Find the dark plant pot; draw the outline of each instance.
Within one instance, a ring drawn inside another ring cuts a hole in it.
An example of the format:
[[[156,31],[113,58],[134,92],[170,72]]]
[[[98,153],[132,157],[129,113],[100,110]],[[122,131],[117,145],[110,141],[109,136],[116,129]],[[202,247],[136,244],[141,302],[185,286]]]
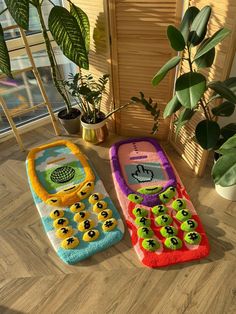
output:
[[[80,118],[81,112],[76,108],[72,108],[69,114],[68,113],[66,109],[59,111],[58,116],[59,119],[64,128],[67,132],[69,134],[78,134],[80,130]]]

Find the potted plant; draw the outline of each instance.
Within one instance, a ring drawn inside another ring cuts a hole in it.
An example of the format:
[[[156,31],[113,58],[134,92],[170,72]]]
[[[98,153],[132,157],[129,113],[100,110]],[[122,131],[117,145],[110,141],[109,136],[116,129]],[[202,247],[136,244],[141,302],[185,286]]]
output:
[[[103,95],[106,94],[106,86],[109,80],[109,74],[102,75],[97,81],[92,74],[82,75],[81,70],[77,74],[70,74],[68,80],[63,81],[63,85],[67,88],[71,96],[75,101],[80,109],[81,113],[82,136],[84,140],[96,144],[100,143],[104,141],[108,135],[108,131],[106,123],[108,118],[115,113],[120,110],[131,104],[140,103],[144,105],[151,113],[154,117],[155,121],[155,126],[152,131],[156,131],[158,123],[158,119],[160,111],[157,106],[150,97],[149,101],[146,100],[143,93],[141,93],[141,98],[136,97],[132,97],[129,103],[127,103],[107,113],[101,112],[101,103]]]
[[[48,27],[55,41],[61,49],[65,56],[81,68],[88,69],[89,67],[88,52],[89,54],[90,30],[89,21],[85,12],[68,0],[70,6],[69,10],[61,6],[56,5],[50,0],[46,0],[53,6],[49,14],[48,21]],[[4,0],[7,8],[0,13],[2,13],[8,10],[17,25],[25,30],[29,30],[30,10],[30,6],[33,6],[37,13],[41,27],[42,33],[51,67],[52,76],[54,84],[64,101],[66,108],[60,111],[58,116],[69,133],[78,133],[80,124],[79,121],[80,112],[77,108],[73,108],[68,94],[65,88],[61,83],[62,77],[59,69],[43,15],[42,7],[45,3],[45,1],[39,0]],[[0,52],[1,56],[0,63],[0,70],[8,76],[12,76],[10,59],[8,50],[4,38],[2,26],[0,24]]]
[[[212,174],[216,187],[216,191],[223,197],[236,202],[236,133],[226,141],[217,151],[221,155],[215,163],[212,170]]]
[[[182,74],[176,79],[175,86],[175,92],[173,97],[166,106],[163,114],[164,118],[174,115],[179,110],[176,122],[176,137],[181,129],[200,110],[203,114],[203,120],[198,123],[195,130],[195,139],[202,148],[208,150],[216,150],[232,136],[236,133],[236,123],[231,123],[221,128],[217,120],[218,117],[228,117],[234,113],[236,101],[236,78],[234,77],[223,81],[207,81],[206,76],[202,73],[202,69],[213,66],[215,55],[215,46],[223,40],[229,35],[230,31],[226,28],[222,28],[217,31],[210,37],[206,38],[207,28],[211,13],[211,6],[206,6],[200,10],[194,6],[188,8],[185,13],[181,23],[179,29],[171,25],[167,29],[167,36],[171,47],[180,54],[174,57],[170,60],[157,72],[152,81],[153,86],[157,86],[170,70],[175,69],[181,61],[185,61],[188,67],[188,72]],[[216,180],[220,185],[223,181],[224,186],[231,185],[232,181],[227,182],[227,175],[224,180]],[[225,158],[223,155],[216,164],[220,165]],[[214,166],[215,170],[220,166]]]

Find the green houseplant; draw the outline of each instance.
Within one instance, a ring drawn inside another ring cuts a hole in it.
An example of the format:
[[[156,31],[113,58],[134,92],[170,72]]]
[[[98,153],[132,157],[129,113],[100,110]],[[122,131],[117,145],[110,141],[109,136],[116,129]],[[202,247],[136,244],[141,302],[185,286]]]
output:
[[[226,141],[217,151],[220,156],[217,160],[213,167],[212,171],[212,175],[215,183],[217,192],[224,197],[228,199],[236,201],[236,188],[235,190],[236,182],[236,133]]]
[[[197,112],[202,111],[204,118],[197,125],[195,129],[195,139],[202,148],[208,150],[216,150],[232,136],[236,133],[236,123],[231,123],[221,128],[217,120],[218,117],[228,117],[234,113],[236,101],[236,78],[234,77],[223,81],[208,81],[202,70],[210,67],[214,64],[215,54],[215,46],[217,45],[229,35],[230,31],[226,28],[222,28],[217,31],[210,37],[206,38],[208,24],[211,14],[211,6],[206,6],[200,10],[195,7],[189,7],[186,11],[178,30],[175,26],[169,25],[167,29],[167,36],[171,47],[180,54],[174,57],[170,60],[157,72],[152,81],[153,86],[157,86],[171,69],[175,69],[181,62],[185,61],[188,68],[187,72],[181,75],[176,79],[175,86],[175,92],[173,97],[166,106],[163,114],[164,118],[174,115],[178,111],[177,119],[175,121],[177,137],[180,130],[188,121],[192,119]],[[224,186],[231,185],[232,181],[224,180]],[[228,164],[229,171],[232,170]],[[218,165],[213,169],[218,169]],[[222,157],[218,160],[223,160]]]
[[[88,58],[90,38],[89,35],[90,29],[88,17],[85,12],[68,0],[70,8],[69,10],[61,6],[57,6],[50,0],[46,0],[53,5],[48,18],[48,27],[55,41],[61,49],[65,56],[81,68],[85,69],[89,69],[89,62]],[[61,83],[62,77],[57,62],[43,15],[42,7],[45,0],[4,0],[7,8],[1,12],[9,11],[16,24],[25,30],[29,30],[30,10],[30,6],[33,6],[37,12],[49,60],[51,67],[52,76],[55,87],[63,99],[66,106],[66,109],[59,112],[59,118],[64,121],[68,121],[63,125],[72,133],[77,133],[79,129],[79,122],[78,118],[80,114],[79,110],[72,107],[70,99],[65,87]],[[9,76],[12,76],[11,65],[9,54],[6,43],[4,39],[4,34],[1,24],[0,26],[0,70]]]
[[[157,107],[157,103],[154,103],[152,99],[146,100],[143,93],[140,92],[141,98],[136,97],[132,97],[129,102],[121,106],[114,109],[107,113],[101,112],[101,103],[103,95],[107,93],[106,90],[106,86],[109,80],[109,75],[105,74],[96,80],[92,74],[83,75],[79,72],[75,74],[70,74],[68,80],[63,81],[63,85],[68,89],[68,91],[75,101],[79,107],[82,113],[81,117],[82,133],[83,139],[90,142],[95,143],[103,142],[108,134],[106,123],[107,119],[113,114],[131,104],[139,103],[143,105],[150,112],[154,118],[155,122],[153,129],[153,133],[157,130],[158,124],[158,119],[160,111]]]

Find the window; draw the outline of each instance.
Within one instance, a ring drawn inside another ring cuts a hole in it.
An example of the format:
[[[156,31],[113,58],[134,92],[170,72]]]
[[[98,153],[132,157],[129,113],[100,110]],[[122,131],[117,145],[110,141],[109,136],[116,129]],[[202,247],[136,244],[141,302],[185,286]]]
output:
[[[37,82],[32,71],[27,71],[14,76],[14,80],[1,75],[0,82],[0,91],[1,95],[5,100],[10,111],[13,116],[23,109],[31,107],[43,102],[42,96],[38,87]],[[50,66],[41,32],[37,15],[35,8],[31,7],[30,11],[31,17],[30,29],[27,33],[27,37],[35,62],[40,74],[50,101],[55,112],[64,106],[64,104],[61,97],[54,86],[51,75]],[[10,53],[12,69],[13,70],[25,69],[31,66],[27,56],[18,28],[6,31],[4,34]],[[45,106],[39,107],[35,110],[13,117],[14,122],[19,126],[38,119],[47,115],[47,110]],[[61,52],[55,43],[55,46],[54,50],[62,75],[66,78],[68,74],[74,71],[75,67]],[[0,134],[1,134],[11,129],[0,105]],[[15,24],[8,12],[6,12],[0,16],[0,20],[2,27],[10,26]],[[47,1],[43,8],[44,11],[45,21],[47,21],[51,6]],[[5,8],[5,4],[3,0],[0,0],[0,12]],[[61,0],[54,1],[55,4],[62,4]]]

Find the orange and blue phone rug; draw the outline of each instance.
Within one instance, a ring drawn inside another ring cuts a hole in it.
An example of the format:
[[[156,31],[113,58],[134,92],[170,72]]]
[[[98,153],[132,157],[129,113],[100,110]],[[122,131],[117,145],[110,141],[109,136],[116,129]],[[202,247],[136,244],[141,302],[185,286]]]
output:
[[[113,179],[118,198],[126,220],[133,246],[139,258],[143,264],[149,267],[160,267],[202,258],[209,254],[209,245],[207,237],[199,217],[182,182],[178,174],[162,149],[155,139],[149,138],[140,138],[121,141],[113,145],[110,150],[110,156]]]
[[[51,243],[58,255],[65,263],[74,264],[91,256],[96,253],[106,249],[118,242],[122,239],[124,231],[124,226],[119,214],[105,189],[101,180],[88,159],[79,149],[76,145],[69,141],[61,140],[32,149],[29,153],[26,162],[26,166],[29,183],[33,198],[41,218],[44,228]]]

